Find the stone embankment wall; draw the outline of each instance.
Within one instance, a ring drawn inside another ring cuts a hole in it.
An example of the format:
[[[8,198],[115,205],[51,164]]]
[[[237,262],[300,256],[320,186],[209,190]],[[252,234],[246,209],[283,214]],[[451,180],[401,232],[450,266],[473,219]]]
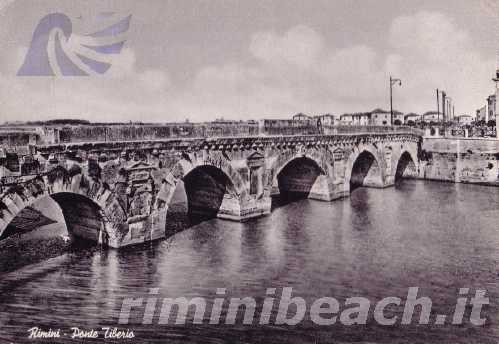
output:
[[[499,140],[493,139],[458,139],[436,138],[424,138],[420,158],[419,177],[424,179],[472,183],[479,183],[499,186]]]

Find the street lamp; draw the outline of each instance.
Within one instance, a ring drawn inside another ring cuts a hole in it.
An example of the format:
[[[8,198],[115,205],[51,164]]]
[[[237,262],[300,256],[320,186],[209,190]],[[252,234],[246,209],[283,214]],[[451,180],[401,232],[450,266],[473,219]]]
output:
[[[390,102],[391,126],[393,126],[393,102],[392,89],[393,85],[398,83],[399,86],[403,85],[402,84],[400,79],[392,78],[390,75]]]

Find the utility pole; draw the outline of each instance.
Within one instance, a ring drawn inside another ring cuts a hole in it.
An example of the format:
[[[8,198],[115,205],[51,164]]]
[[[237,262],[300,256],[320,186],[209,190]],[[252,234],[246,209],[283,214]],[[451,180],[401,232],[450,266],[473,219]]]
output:
[[[391,116],[390,118],[391,126],[393,126],[394,125],[393,120],[393,93],[392,89],[393,85],[397,83],[398,83],[400,87],[402,84],[400,79],[392,78],[390,75],[390,112]]]

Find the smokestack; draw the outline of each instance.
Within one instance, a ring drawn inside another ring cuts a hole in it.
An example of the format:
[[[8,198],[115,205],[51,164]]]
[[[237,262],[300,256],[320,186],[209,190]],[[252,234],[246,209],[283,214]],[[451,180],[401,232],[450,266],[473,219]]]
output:
[[[437,121],[441,120],[440,119],[440,106],[439,95],[439,91],[440,90],[436,89],[437,103]]]
[[[442,93],[442,121],[445,122],[446,118],[446,108],[445,110],[446,104],[446,94],[443,90]]]

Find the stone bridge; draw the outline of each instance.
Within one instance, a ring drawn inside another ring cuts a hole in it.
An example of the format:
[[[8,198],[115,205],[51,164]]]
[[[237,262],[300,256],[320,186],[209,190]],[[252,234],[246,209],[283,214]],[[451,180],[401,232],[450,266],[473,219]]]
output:
[[[270,214],[272,196],[278,194],[285,198],[294,199],[298,197],[329,201],[349,196],[351,190],[358,186],[382,188],[393,185],[397,178],[418,176],[421,138],[416,132],[397,132],[369,134],[270,136],[222,138],[193,138],[146,141],[79,143],[58,145],[32,146],[29,152],[18,156],[18,169],[2,179],[0,186],[0,239],[10,235],[6,229],[11,221],[26,207],[45,197],[52,197],[61,208],[71,237],[92,240],[111,247],[120,247],[165,237],[166,215],[175,190],[181,180],[184,185],[190,214],[209,216],[238,221]]]

